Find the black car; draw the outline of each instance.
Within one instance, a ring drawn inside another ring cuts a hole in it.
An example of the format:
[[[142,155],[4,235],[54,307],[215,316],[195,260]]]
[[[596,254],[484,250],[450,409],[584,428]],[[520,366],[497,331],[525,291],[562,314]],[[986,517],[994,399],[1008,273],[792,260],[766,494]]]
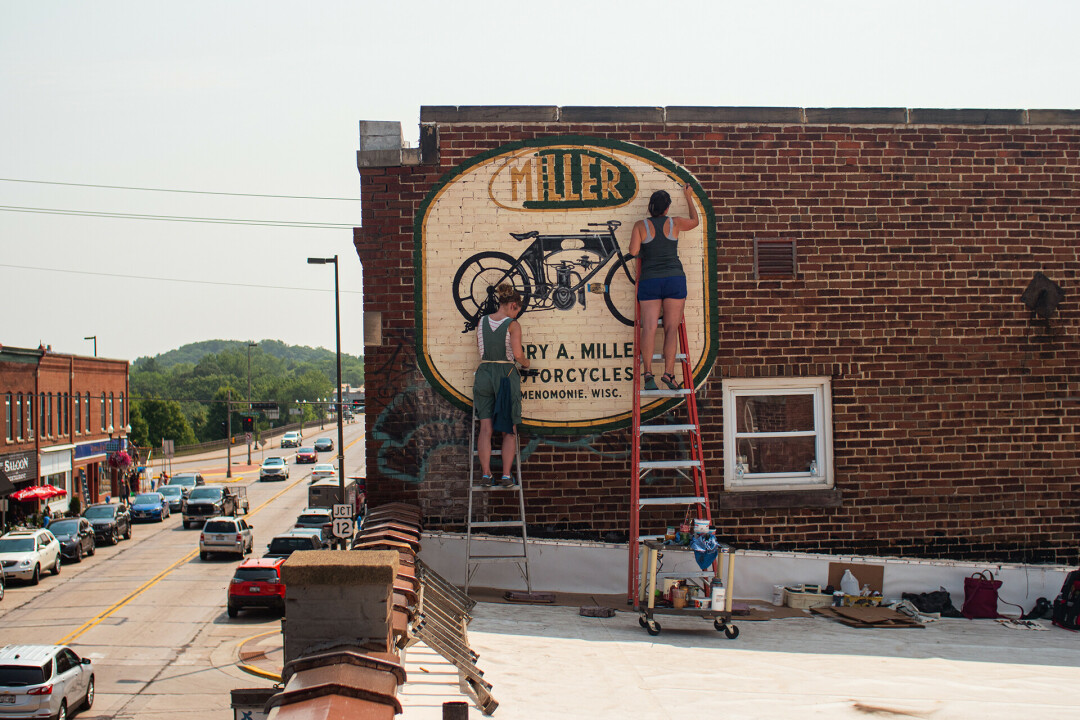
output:
[[[318,452],[334,451],[334,440],[328,437],[322,437],[314,440],[314,449]]]
[[[121,536],[125,539],[130,539],[132,531],[130,512],[124,503],[101,503],[88,506],[82,516],[89,520],[93,528],[96,541],[115,545],[119,540]]]
[[[96,550],[95,533],[89,520],[84,517],[79,518],[65,518],[57,520],[51,522],[48,528],[61,544],[61,552],[64,559],[80,563],[84,556],[93,556]]]
[[[313,534],[306,533],[302,532],[288,532],[274,537],[268,545],[268,551],[264,554],[265,558],[289,557],[294,551],[316,550],[322,548],[322,542]]]

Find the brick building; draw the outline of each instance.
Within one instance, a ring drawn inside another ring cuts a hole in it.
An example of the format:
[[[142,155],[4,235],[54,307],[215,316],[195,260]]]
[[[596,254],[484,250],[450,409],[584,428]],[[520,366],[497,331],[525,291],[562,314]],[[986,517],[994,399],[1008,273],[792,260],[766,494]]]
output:
[[[128,417],[128,361],[54,353],[48,348],[29,349],[0,346],[0,397],[4,403],[3,426],[3,446],[0,450],[0,463],[15,491],[34,485],[52,485],[66,491],[67,495],[51,499],[49,503],[56,511],[66,511],[72,495],[78,495],[84,503],[96,502],[106,494],[117,495],[117,471],[108,466],[108,455],[111,449],[127,449]],[[21,510],[29,513],[37,511],[37,502],[21,504]]]
[[[679,241],[691,291],[687,312],[714,518],[722,535],[743,547],[799,551],[1075,563],[1080,517],[1080,324],[1072,295],[1080,265],[1080,111],[748,108],[569,108],[534,107],[422,107],[419,149],[403,149],[397,123],[362,123],[358,160],[364,213],[353,240],[364,267],[369,496],[374,503],[397,500],[421,503],[430,527],[460,530],[465,512],[471,378],[477,355],[471,335],[462,333],[483,309],[476,288],[492,277],[510,277],[531,296],[521,320],[528,351],[547,375],[525,385],[523,450],[530,534],[618,540],[628,531],[630,401],[632,289],[616,266],[653,189],[672,189],[674,215],[687,215],[675,183],[689,183],[703,224]],[[658,531],[675,519],[657,512],[644,518],[644,530]],[[664,476],[651,491],[679,495],[680,479]],[[647,411],[660,416],[671,407],[655,403]]]

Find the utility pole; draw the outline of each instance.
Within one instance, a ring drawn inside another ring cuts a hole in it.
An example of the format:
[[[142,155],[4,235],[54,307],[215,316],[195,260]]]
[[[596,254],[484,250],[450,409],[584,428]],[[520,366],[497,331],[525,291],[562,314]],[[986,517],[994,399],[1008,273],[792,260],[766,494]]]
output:
[[[247,393],[248,411],[251,412],[251,348],[259,345],[249,341],[247,348],[247,378],[248,384]],[[246,438],[247,448],[247,464],[251,466],[251,440]]]
[[[231,387],[227,392],[227,439],[227,468],[226,477],[231,478],[231,424]]]

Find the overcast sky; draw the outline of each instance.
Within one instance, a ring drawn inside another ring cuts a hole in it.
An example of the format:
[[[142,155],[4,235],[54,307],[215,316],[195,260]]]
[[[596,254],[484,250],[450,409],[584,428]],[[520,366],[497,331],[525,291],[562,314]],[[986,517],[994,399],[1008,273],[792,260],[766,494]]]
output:
[[[357,121],[398,120],[415,146],[420,105],[499,104],[1079,108],[1076,39],[1080,2],[677,2],[522,2],[194,1],[180,2],[3,0],[0,6],[0,207],[342,225],[326,229],[92,217],[0,210],[0,287],[4,297],[0,344],[90,354],[95,334],[100,355],[134,360],[203,339],[278,339],[291,343],[334,348],[332,267],[306,265],[307,256],[341,256],[343,351],[362,355],[361,291],[378,292],[379,277],[363,277],[347,226],[360,223],[359,202],[154,192],[11,182],[17,180],[290,196],[359,198]]]

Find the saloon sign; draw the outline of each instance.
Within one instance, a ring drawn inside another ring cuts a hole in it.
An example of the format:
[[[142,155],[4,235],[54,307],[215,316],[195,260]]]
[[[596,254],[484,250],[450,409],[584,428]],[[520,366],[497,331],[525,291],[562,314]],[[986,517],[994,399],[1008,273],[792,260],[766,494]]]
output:
[[[523,297],[522,329],[525,352],[540,375],[522,380],[523,423],[536,433],[585,433],[628,424],[632,403],[636,261],[624,259],[634,222],[646,216],[649,197],[655,190],[667,190],[673,199],[670,215],[689,215],[679,184],[690,183],[701,222],[696,229],[679,233],[679,252],[687,277],[689,295],[685,312],[694,380],[701,383],[714,361],[716,344],[715,252],[713,211],[701,188],[686,171],[660,155],[631,144],[586,137],[556,137],[508,145],[469,160],[446,175],[423,202],[415,222],[417,349],[422,371],[438,391],[461,408],[471,409],[473,374],[479,361],[474,334],[479,318],[493,310],[492,291],[500,283],[511,282]],[[664,410],[672,401],[660,399],[644,406],[646,415]]]

